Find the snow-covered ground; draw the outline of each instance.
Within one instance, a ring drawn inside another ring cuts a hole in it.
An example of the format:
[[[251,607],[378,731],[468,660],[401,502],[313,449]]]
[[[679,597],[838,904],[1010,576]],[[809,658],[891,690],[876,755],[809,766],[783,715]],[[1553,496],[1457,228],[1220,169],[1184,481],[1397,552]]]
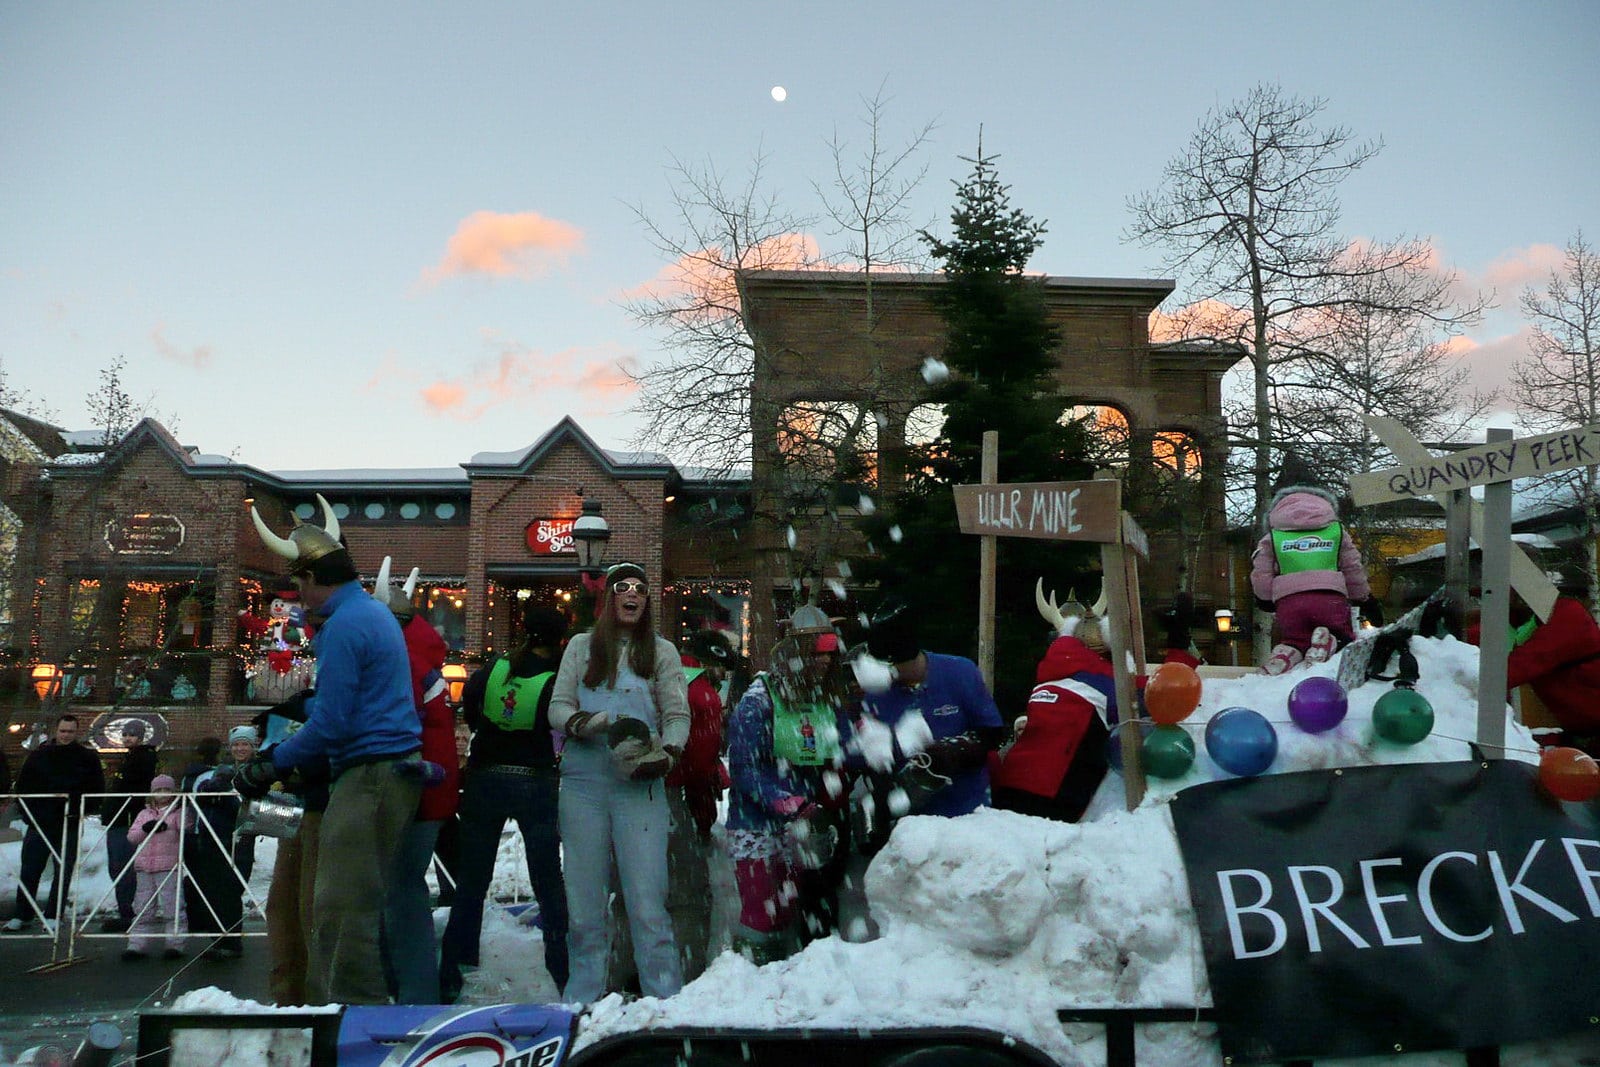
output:
[[[1103,1036],[1099,1027],[1061,1027],[1054,1017],[1058,1007],[1209,1005],[1211,996],[1168,806],[1172,796],[1187,785],[1227,777],[1205,754],[1203,726],[1216,712],[1235,705],[1256,709],[1276,726],[1280,751],[1269,773],[1336,767],[1466,759],[1476,727],[1477,648],[1448,639],[1412,643],[1423,673],[1418,689],[1436,709],[1434,733],[1413,747],[1374,741],[1370,711],[1388,683],[1370,683],[1350,694],[1348,716],[1335,730],[1312,736],[1292,725],[1285,707],[1290,689],[1310,673],[1333,676],[1338,661],[1275,678],[1206,679],[1200,706],[1184,725],[1196,739],[1196,765],[1180,780],[1152,782],[1138,810],[1123,811],[1121,778],[1110,775],[1085,822],[1071,826],[988,809],[954,821],[916,816],[903,820],[868,872],[867,892],[884,936],[867,944],[822,939],[787,961],[758,968],[729,951],[717,956],[704,975],[668,1000],[607,998],[592,1007],[579,1044],[638,1028],[685,1025],[881,1028],[928,1025],[986,1026],[1032,1043],[1066,1065],[1103,1065]],[[471,975],[464,999],[476,1003],[547,1002],[556,996],[542,967],[538,928],[500,907],[485,916],[481,967]],[[1223,1063],[1211,1025],[1172,1024],[1141,1029],[1139,1063],[1151,1067],[1190,1067]],[[1600,1064],[1593,1036],[1509,1046],[1501,1058],[1508,1067],[1575,1067]],[[520,849],[507,838],[496,882],[500,892],[527,892]],[[1343,1062],[1424,1066],[1460,1064],[1460,1053],[1422,1053]],[[1509,720],[1506,758],[1534,762],[1538,751],[1528,730]],[[209,989],[180,998],[173,1007],[229,1007],[227,994]],[[17,845],[0,847],[0,887],[15,871]],[[719,914],[726,918],[728,879],[725,867],[719,881]],[[268,1062],[233,1048],[228,1063]],[[263,847],[257,881],[271,866]]]

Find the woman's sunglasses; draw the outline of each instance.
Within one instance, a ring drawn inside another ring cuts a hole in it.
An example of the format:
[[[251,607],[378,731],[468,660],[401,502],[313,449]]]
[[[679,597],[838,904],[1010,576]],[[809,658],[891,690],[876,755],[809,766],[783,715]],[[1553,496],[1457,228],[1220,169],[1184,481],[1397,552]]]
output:
[[[636,592],[642,595],[648,595],[648,590],[645,582],[640,580],[624,580],[614,583],[611,587],[613,593],[624,594]]]

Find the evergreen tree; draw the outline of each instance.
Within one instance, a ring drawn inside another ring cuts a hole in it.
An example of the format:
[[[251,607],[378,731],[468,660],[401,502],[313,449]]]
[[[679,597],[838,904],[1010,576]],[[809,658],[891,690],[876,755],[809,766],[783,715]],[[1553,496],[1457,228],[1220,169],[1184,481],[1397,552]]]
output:
[[[924,648],[976,656],[980,538],[960,534],[951,486],[980,482],[983,432],[999,431],[998,479],[1002,482],[1081,480],[1091,476],[1082,425],[1064,421],[1053,378],[1060,338],[1048,318],[1041,279],[1023,273],[1042,241],[1046,226],[1010,205],[1009,190],[998,178],[994,156],[983,155],[981,140],[970,176],[958,185],[950,239],[921,235],[947,279],[937,303],[947,331],[941,358],[952,374],[933,389],[932,402],[943,405],[945,421],[935,440],[912,450],[907,484],[863,524],[874,551],[855,568],[885,596],[898,595],[920,610]],[[1071,587],[1088,603],[1098,594],[1098,579],[1085,573],[1093,549],[1075,543],[1001,539],[998,552],[995,689],[1004,717],[1021,713],[1048,635],[1033,606],[1035,581],[1040,578],[1064,600]]]

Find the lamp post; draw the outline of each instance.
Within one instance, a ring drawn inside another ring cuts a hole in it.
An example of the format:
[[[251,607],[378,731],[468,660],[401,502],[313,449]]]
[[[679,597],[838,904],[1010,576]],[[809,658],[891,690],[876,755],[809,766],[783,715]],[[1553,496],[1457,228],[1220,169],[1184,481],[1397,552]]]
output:
[[[1231,665],[1238,666],[1237,645],[1234,638],[1233,626],[1234,616],[1230,608],[1218,608],[1214,613],[1214,621],[1216,633],[1220,639],[1227,643],[1229,649]]]
[[[600,578],[603,572],[601,565],[605,555],[605,547],[611,535],[609,525],[601,513],[602,507],[599,501],[592,498],[585,498],[580,516],[573,524],[571,534],[578,557],[580,577],[585,589],[595,596],[601,591]]]
[[[34,666],[29,674],[34,689],[41,703],[46,703],[57,690],[61,681],[61,673],[55,664],[41,663]]]

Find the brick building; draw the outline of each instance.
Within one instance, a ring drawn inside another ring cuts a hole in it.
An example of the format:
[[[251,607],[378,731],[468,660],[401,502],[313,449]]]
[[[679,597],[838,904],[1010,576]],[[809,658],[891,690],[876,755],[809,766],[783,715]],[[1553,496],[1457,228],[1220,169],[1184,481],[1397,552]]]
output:
[[[40,694],[56,694],[95,719],[101,746],[115,749],[117,716],[143,715],[178,748],[245,720],[273,695],[266,650],[241,624],[240,613],[263,619],[284,569],[254,533],[249,506],[281,533],[297,518],[320,522],[317,493],[332,504],[359,570],[370,577],[389,554],[398,578],[419,567],[416,603],[446,638],[461,678],[473,663],[517,641],[521,603],[536,598],[583,617],[586,608],[569,530],[587,500],[598,502],[611,530],[606,559],[638,561],[653,581],[660,630],[671,639],[706,625],[723,628],[759,660],[796,596],[785,525],[754,521],[785,457],[781,425],[796,403],[857,404],[884,415],[871,446],[872,486],[890,486],[903,475],[903,450],[927,393],[918,367],[942,348],[942,328],[931,301],[939,276],[809,272],[749,272],[740,285],[756,348],[752,399],[753,470],[748,478],[718,478],[679,468],[664,455],[603,450],[569,417],[520,452],[476,454],[454,466],[405,470],[268,471],[184,447],[155,421],[146,420],[106,451],[9,412],[0,422],[0,503],[18,531],[10,563],[10,746],[40,716]],[[1092,405],[1115,411],[1127,426],[1127,455],[1146,458],[1162,436],[1180,435],[1199,461],[1192,472],[1208,505],[1199,530],[1165,533],[1160,516],[1138,516],[1154,536],[1148,588],[1170,589],[1179,564],[1192,566],[1202,606],[1229,601],[1222,511],[1220,381],[1236,353],[1150,343],[1148,317],[1173,287],[1161,280],[1049,278],[1042,281],[1049,312],[1063,333],[1058,378],[1063,406]],[[849,576],[832,571],[822,600],[838,614],[854,613]],[[817,534],[801,515],[796,540],[801,548]],[[296,647],[277,654],[298,663],[309,651]]]
[[[570,418],[518,453],[480,453],[456,467],[395,470],[268,471],[184,448],[157,422],[145,419],[111,449],[43,458],[43,449],[19,450],[7,469],[12,498],[27,502],[11,564],[14,607],[10,619],[10,746],[18,744],[52,694],[93,720],[101,747],[116,749],[115,721],[137,715],[154,724],[169,747],[187,748],[202,736],[219,736],[281,695],[263,646],[247,632],[240,613],[264,620],[285,568],[258,538],[249,513],[253,504],[270,527],[285,533],[296,519],[321,522],[317,493],[329,500],[360,572],[370,577],[390,554],[396,579],[418,567],[417,604],[446,638],[462,679],[477,661],[518,640],[521,604],[530,599],[556,604],[577,617],[586,609],[569,528],[587,500],[598,502],[611,530],[605,558],[640,562],[662,593],[655,602],[664,634],[717,624],[743,640],[748,586],[733,523],[695,523],[696,509],[717,500],[722,515],[737,514],[748,493],[743,484],[688,478],[660,455],[604,451]],[[309,648],[291,648],[295,682],[309,675]]]

